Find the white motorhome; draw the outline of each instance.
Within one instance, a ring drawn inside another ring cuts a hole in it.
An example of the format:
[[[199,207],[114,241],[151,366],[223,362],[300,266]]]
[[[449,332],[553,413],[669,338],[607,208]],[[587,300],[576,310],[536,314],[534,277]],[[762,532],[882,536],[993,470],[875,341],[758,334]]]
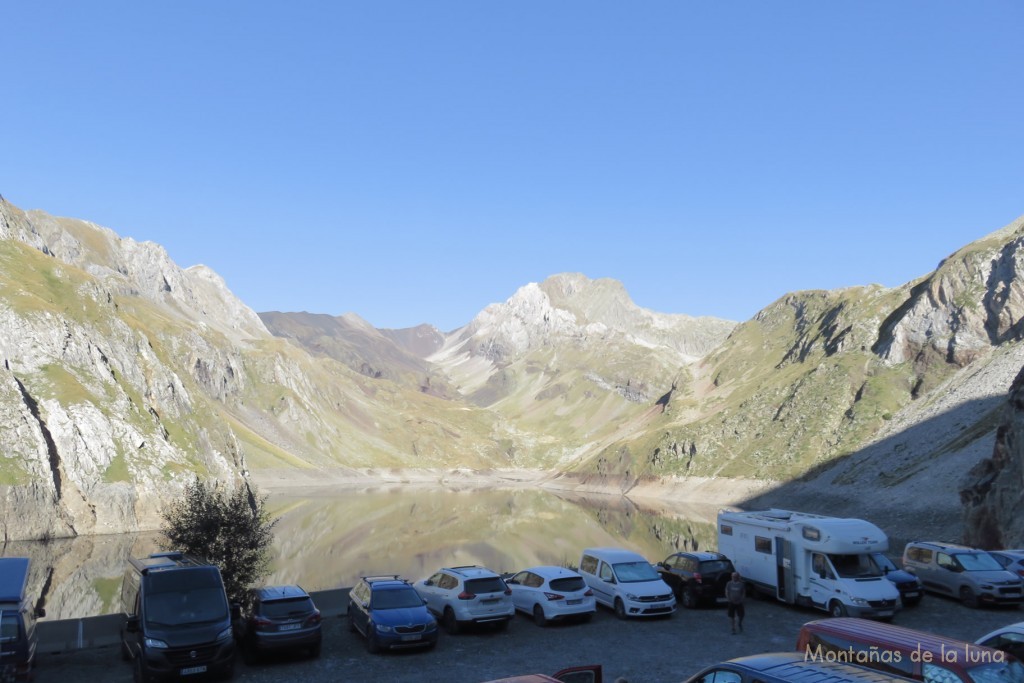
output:
[[[897,590],[869,554],[888,550],[888,538],[877,526],[861,519],[840,518],[776,509],[761,511],[720,511],[717,520],[718,550],[730,558],[739,573],[754,589],[787,603],[811,606],[827,611],[834,616],[856,616],[889,619],[902,607]]]

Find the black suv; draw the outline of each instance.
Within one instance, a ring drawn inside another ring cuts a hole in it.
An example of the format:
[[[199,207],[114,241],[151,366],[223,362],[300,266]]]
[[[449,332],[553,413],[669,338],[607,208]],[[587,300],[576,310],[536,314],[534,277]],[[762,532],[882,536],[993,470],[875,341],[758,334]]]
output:
[[[313,659],[320,655],[322,639],[322,621],[321,614],[306,591],[296,585],[280,585],[253,589],[249,592],[242,619],[236,622],[236,636],[242,648],[242,653],[248,664],[252,663],[264,652],[273,651],[305,649]]]
[[[656,567],[661,577],[672,589],[678,600],[684,607],[692,609],[702,604],[715,604],[720,598],[724,599],[726,584],[735,570],[732,562],[725,555],[715,552],[680,552],[669,556]]]

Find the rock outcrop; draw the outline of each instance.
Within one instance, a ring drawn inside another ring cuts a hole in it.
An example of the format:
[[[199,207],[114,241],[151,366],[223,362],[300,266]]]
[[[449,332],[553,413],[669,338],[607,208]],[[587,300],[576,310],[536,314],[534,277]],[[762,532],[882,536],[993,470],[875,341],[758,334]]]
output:
[[[1002,410],[991,457],[980,462],[971,469],[966,478],[960,494],[964,507],[964,542],[987,549],[1018,548],[1024,546],[1024,369],[1022,369],[1011,386],[1007,400]]]

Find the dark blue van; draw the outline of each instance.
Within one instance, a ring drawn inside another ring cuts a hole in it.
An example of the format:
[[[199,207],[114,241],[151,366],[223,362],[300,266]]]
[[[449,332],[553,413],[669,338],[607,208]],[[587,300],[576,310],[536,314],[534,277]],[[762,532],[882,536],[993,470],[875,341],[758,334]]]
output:
[[[21,557],[0,558],[0,680],[29,680],[35,663],[36,647],[36,619],[45,615],[45,611],[30,604],[27,590],[30,566],[30,559]]]
[[[121,633],[122,658],[134,661],[136,681],[173,680],[208,673],[225,679],[233,677],[236,656],[232,621],[235,611],[229,605],[219,568],[177,552],[153,554],[146,558],[129,560],[122,586],[122,608],[125,615]]]

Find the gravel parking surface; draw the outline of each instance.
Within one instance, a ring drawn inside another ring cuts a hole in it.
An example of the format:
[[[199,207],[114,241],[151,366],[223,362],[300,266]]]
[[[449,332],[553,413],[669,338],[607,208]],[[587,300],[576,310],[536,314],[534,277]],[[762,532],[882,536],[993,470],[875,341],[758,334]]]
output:
[[[806,621],[827,617],[824,613],[753,599],[748,601],[745,633],[731,636],[724,607],[679,611],[669,619],[619,621],[603,607],[590,623],[552,625],[541,629],[519,614],[505,633],[483,629],[452,636],[443,633],[434,651],[403,651],[375,655],[367,654],[361,637],[349,631],[346,617],[327,618],[322,656],[316,660],[282,657],[249,667],[239,660],[235,680],[250,682],[412,681],[458,683],[474,683],[522,673],[551,673],[572,665],[600,663],[604,668],[604,680],[611,683],[619,676],[633,683],[680,682],[708,664],[743,655],[793,649],[800,626]],[[919,606],[901,612],[893,623],[972,641],[996,627],[1024,620],[1024,609],[969,609],[951,600],[929,594]],[[41,656],[36,677],[38,683],[101,682],[132,681],[131,665],[121,661],[117,647]]]

